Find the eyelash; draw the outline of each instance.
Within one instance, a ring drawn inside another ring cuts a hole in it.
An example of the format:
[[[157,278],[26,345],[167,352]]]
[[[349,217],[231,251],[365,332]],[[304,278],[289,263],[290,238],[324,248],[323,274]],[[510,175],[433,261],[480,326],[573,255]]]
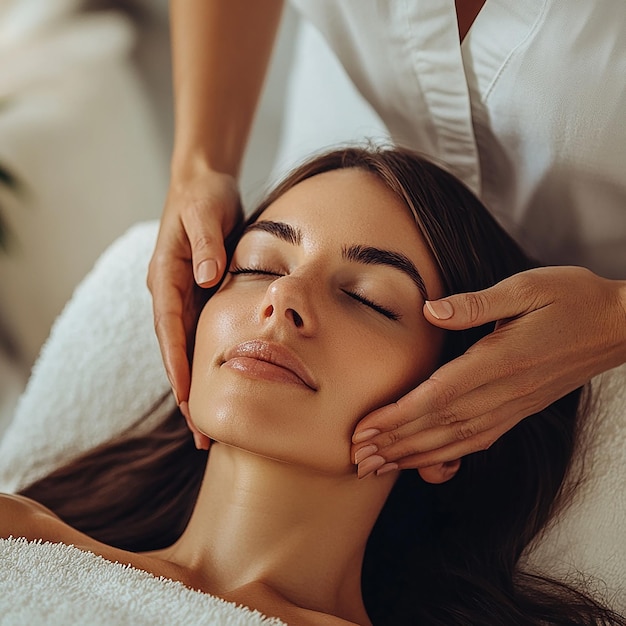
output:
[[[252,274],[266,275],[268,276],[279,277],[283,275],[273,271],[260,268],[234,266],[234,267],[228,271],[231,275]]]
[[[341,291],[358,302],[370,308],[391,320],[396,321],[400,319],[400,315],[379,305],[363,296],[354,292],[343,290]],[[234,266],[229,272],[232,275],[237,275],[252,274],[276,277],[282,276],[283,274],[262,268],[258,268]]]
[[[394,321],[399,320],[401,316],[398,314],[375,303],[359,294],[349,291],[343,290],[344,293],[355,300]]]

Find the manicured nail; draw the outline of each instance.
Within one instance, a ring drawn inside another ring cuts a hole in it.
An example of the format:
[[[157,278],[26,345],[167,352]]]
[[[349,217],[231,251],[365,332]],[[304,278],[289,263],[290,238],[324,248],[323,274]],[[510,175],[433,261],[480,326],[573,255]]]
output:
[[[394,462],[389,462],[391,463],[387,463],[381,467],[376,471],[376,475],[379,476],[392,471],[398,470],[398,464]]]
[[[378,451],[378,447],[374,444],[370,444],[358,450],[355,454],[355,464],[360,464],[364,459]]]
[[[445,320],[451,318],[454,312],[452,305],[448,301],[444,300],[440,300],[436,301],[426,301],[425,303],[427,307],[430,312],[436,319]]]
[[[378,455],[373,455],[366,458],[363,462],[358,465],[358,469],[357,473],[359,479],[364,478],[371,474],[383,466],[386,462],[384,458]]]
[[[193,437],[196,449],[199,450],[203,449],[202,448],[202,444],[200,440],[200,437],[197,433],[193,433]]]
[[[356,444],[364,442],[381,433],[381,431],[377,429],[373,428],[369,428],[354,434],[352,438],[352,442]]]
[[[203,261],[197,268],[196,276],[198,284],[203,284],[214,280],[217,274],[217,264],[215,260],[211,259]]]

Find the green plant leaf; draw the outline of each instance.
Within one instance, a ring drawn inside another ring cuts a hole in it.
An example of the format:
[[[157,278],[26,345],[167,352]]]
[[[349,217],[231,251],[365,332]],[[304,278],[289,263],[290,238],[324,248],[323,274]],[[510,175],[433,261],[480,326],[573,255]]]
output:
[[[9,244],[9,229],[7,228],[5,219],[2,214],[1,207],[0,210],[0,251],[8,254]]]
[[[0,164],[0,183],[10,188],[11,190],[16,191],[19,189],[19,184],[15,176]]]
[[[0,186],[4,186],[14,193],[19,193],[21,190],[21,185],[17,178],[5,167],[0,162]],[[0,205],[0,252],[8,253],[11,243],[12,236],[9,227],[8,227],[6,218],[3,214],[3,209]]]

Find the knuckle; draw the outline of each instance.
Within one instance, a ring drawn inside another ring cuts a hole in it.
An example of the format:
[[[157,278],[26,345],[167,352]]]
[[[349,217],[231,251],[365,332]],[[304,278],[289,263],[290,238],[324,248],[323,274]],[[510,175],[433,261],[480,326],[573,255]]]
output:
[[[467,312],[470,323],[474,323],[483,318],[487,310],[487,303],[485,297],[480,293],[468,293],[464,295],[464,306]]]
[[[426,387],[427,392],[431,397],[431,410],[435,412],[442,412],[450,405],[457,395],[457,390],[455,386],[444,380],[435,376],[433,376],[421,384]]]
[[[387,450],[383,450],[382,453],[387,462],[393,462],[403,460],[416,454],[420,451],[419,445],[415,442],[413,438],[407,438],[409,439],[404,439],[396,445]]]
[[[158,272],[158,259],[153,255],[149,263],[148,268],[148,272],[146,278],[146,284],[150,292],[154,295],[154,291],[156,282],[156,276]]]
[[[149,269],[148,273],[146,277],[146,285],[151,294],[154,295],[154,276],[150,266]]]
[[[529,311],[540,308],[543,304],[545,300],[552,298],[551,293],[554,289],[545,279],[541,279],[541,275],[531,270],[517,274],[512,278],[511,283],[510,298],[514,301],[518,302],[521,310]]]
[[[216,241],[216,238],[206,233],[202,235],[194,238],[192,244],[192,248],[195,253],[201,253],[209,251],[212,249]]]
[[[536,296],[538,289],[538,283],[535,275],[523,272],[515,275],[513,285],[514,289],[512,295],[517,297],[523,300],[532,299]]]
[[[536,370],[539,364],[536,359],[529,357],[520,356],[502,359],[498,364],[498,376],[500,380],[505,382],[510,399],[519,399],[534,394],[539,386],[538,382],[533,374]]]
[[[480,430],[478,424],[472,420],[465,420],[467,421],[457,422],[454,426],[454,434],[456,439],[460,441],[465,441],[476,436]]]
[[[159,250],[155,250],[149,262],[146,282],[150,290],[153,291],[158,284],[161,277],[166,274],[171,264],[171,257],[166,252]]]
[[[160,342],[162,341],[162,332],[164,321],[163,315],[157,311],[154,311],[153,322],[155,332]]]
[[[386,432],[383,439],[381,443],[383,447],[391,446],[401,441],[402,438],[400,432],[396,429]]]
[[[524,354],[521,349],[512,349],[509,353],[501,356],[497,362],[497,370],[500,379],[511,380],[511,387],[516,388],[522,384],[522,374],[534,371],[537,366],[540,365],[540,360],[532,355]]]
[[[498,364],[498,376],[502,379],[509,381],[510,380],[515,382],[514,388],[518,387],[517,386],[516,375],[518,373],[519,363],[519,359],[508,356],[504,358],[501,358]]]
[[[389,405],[385,427],[386,431],[396,431],[412,420],[410,409],[410,407],[404,398],[401,399]]]
[[[446,409],[439,410],[436,416],[436,422],[441,425],[448,425],[453,424],[459,421],[457,412],[448,408],[444,408]]]

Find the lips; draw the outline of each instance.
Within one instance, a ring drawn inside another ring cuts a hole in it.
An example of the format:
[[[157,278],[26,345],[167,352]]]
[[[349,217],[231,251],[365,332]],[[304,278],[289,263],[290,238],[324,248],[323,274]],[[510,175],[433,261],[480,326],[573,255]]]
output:
[[[267,373],[269,377],[279,379],[284,377],[287,381],[290,377],[297,379],[303,384],[312,390],[317,391],[317,386],[311,374],[299,358],[288,348],[281,344],[260,340],[251,340],[239,344],[231,348],[225,353],[223,364],[230,365],[233,369],[253,371],[256,375],[260,369],[254,366],[254,361],[258,365],[265,363],[282,369],[283,372],[277,371],[274,377],[271,372],[265,372],[261,367],[261,376]],[[250,362],[252,367],[247,366]]]

